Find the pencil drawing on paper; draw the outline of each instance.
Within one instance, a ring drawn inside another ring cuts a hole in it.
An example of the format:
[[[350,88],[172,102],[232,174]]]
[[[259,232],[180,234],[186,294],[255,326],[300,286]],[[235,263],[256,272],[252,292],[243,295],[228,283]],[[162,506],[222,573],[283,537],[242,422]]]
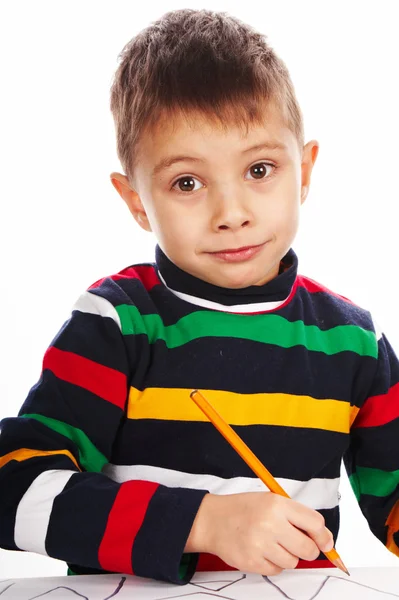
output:
[[[343,579],[342,577],[332,576],[325,576],[319,587],[313,595],[309,596],[308,600],[313,600],[319,597],[320,593],[329,581],[336,579],[337,580],[346,582],[346,584],[350,584],[374,591],[384,595],[399,598],[399,594],[384,591],[371,586],[366,585],[349,579]],[[268,583],[272,585],[282,595],[280,596],[289,600],[296,600],[296,598],[290,596],[284,591],[274,582],[268,577],[264,575],[263,579]]]
[[[195,587],[200,587],[209,591],[203,592],[195,592],[191,591],[185,594],[181,594],[174,596],[160,597],[153,600],[172,600],[186,598],[193,600],[197,598],[201,598],[205,600],[210,597],[219,598],[227,600],[235,600],[237,599],[218,593],[228,587],[230,587],[246,578],[245,574],[239,579],[229,583],[211,591],[207,586],[209,582],[204,582],[200,584],[196,583],[191,583],[188,585]],[[392,597],[399,598],[399,593],[388,592],[359,582],[332,575],[323,576],[316,590],[312,592],[306,600],[315,600],[320,597],[321,592],[325,588],[326,584],[333,580],[337,580],[343,582],[347,585],[351,585],[370,590],[377,593],[382,598]],[[263,576],[263,580],[277,591],[280,598],[284,598],[287,600],[303,600],[290,595],[279,585],[267,576]]]
[[[197,573],[192,581],[183,586],[175,586],[165,583],[139,579],[133,577],[113,575],[105,576],[81,576],[64,578],[8,579],[0,581],[0,600],[39,600],[63,599],[74,600],[127,600],[133,597],[145,596],[146,600],[210,600],[215,597],[224,600],[249,600],[260,597],[260,593],[270,600],[329,600],[350,595],[353,600],[387,600],[399,597],[399,590],[397,570],[393,570],[384,577],[357,568],[352,579],[337,575],[311,572],[301,574],[284,572],[281,576],[270,577],[236,572],[220,573]]]
[[[246,579],[247,575],[244,574],[231,581],[212,579],[207,580],[200,583],[191,581],[188,586],[205,590],[199,592],[191,591],[186,594],[174,596],[168,596],[167,600],[172,600],[176,598],[183,598],[187,597],[191,600],[195,600],[197,598],[201,598],[205,597],[203,600],[206,600],[206,597],[214,597],[229,600],[236,600],[225,595],[224,594],[224,590],[229,587],[233,586],[233,585]],[[164,598],[157,598],[156,600],[165,600]],[[223,594],[219,593],[223,591]]]
[[[70,598],[77,597],[81,598],[84,600],[90,600],[89,597],[81,593],[72,587],[68,586],[57,586],[47,590],[39,594],[26,598],[26,600],[35,600],[38,598],[45,598],[48,600],[53,592],[57,592],[59,590],[65,590],[66,592],[70,592]],[[109,595],[102,600],[109,600],[114,597],[116,597],[122,588],[126,580],[126,577],[122,577],[119,582],[115,590]],[[7,591],[10,587],[18,583],[14,581],[9,585],[1,590],[0,591],[0,595]],[[10,581],[9,579],[4,581]],[[67,597],[64,594],[63,597]]]
[[[14,585],[15,585],[15,582],[11,582],[13,583],[7,585],[7,586],[0,590],[0,595],[1,595]],[[6,580],[4,581],[8,581],[10,580]]]

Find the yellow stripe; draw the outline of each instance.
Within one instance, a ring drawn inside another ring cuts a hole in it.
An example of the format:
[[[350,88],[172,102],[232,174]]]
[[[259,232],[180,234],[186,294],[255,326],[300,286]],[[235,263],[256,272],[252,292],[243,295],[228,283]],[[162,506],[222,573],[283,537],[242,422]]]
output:
[[[394,505],[389,514],[385,524],[386,525],[391,528],[392,528],[394,532],[395,532],[399,531],[399,501],[397,501]]]
[[[75,464],[79,471],[81,470],[75,458],[70,452],[66,450],[46,451],[33,449],[21,448],[5,455],[0,458],[0,468],[12,460],[23,461],[32,458],[40,456],[47,456],[63,454],[69,457],[71,461]]]
[[[387,549],[395,555],[399,557],[399,548],[396,544],[393,538],[393,534],[395,533],[392,528],[388,527],[387,540],[386,545]]]
[[[352,406],[350,410],[350,427],[352,427],[352,425],[356,417],[359,412],[360,408],[356,406]]]
[[[251,425],[255,424],[276,425],[309,428],[315,428],[348,433],[350,428],[351,408],[349,403],[332,399],[318,399],[308,396],[294,395],[277,393],[241,394],[226,391],[210,390],[201,390],[207,399],[228,423],[235,425]],[[186,421],[207,421],[208,419],[190,398],[191,389],[147,388],[142,392],[132,387],[129,394],[128,413],[128,419],[152,419]]]
[[[399,500],[394,505],[389,514],[385,524],[388,528],[386,546],[392,553],[399,557],[399,548],[395,542],[393,538],[394,533],[399,532]]]

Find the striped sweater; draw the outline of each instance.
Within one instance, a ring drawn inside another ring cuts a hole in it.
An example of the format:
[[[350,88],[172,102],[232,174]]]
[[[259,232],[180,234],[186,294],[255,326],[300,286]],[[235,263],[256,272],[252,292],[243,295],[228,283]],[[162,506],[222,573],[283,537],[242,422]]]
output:
[[[0,441],[0,546],[6,549],[38,552],[66,561],[73,573],[123,572],[179,583],[187,583],[196,569],[226,569],[215,556],[182,553],[195,516],[206,491],[219,494],[266,490],[264,486],[190,399],[190,390],[199,387],[294,499],[321,512],[336,539],[339,526],[339,481],[342,458],[361,509],[375,535],[399,557],[399,362],[385,336],[377,330],[369,312],[298,273],[298,259],[292,248],[283,259],[278,276],[264,285],[232,290],[218,287],[179,270],[157,246],[154,263],[133,265],[92,285],[78,300],[69,317],[45,353],[40,380],[32,387],[17,417],[2,419]],[[299,566],[329,566],[322,553],[315,563],[300,562]]]

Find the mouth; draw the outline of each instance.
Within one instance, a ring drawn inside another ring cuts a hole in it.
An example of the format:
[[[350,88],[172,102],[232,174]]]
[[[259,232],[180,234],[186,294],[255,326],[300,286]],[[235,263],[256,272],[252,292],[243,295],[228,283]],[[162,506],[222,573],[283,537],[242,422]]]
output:
[[[218,259],[222,260],[226,262],[238,262],[250,259],[254,256],[264,247],[267,242],[258,245],[246,246],[238,248],[226,249],[214,252],[207,253]]]
[[[250,249],[259,247],[265,244],[263,242],[262,244],[256,245],[246,246],[238,248],[226,249],[221,250],[212,252],[209,253],[213,254],[230,253],[241,252]]]

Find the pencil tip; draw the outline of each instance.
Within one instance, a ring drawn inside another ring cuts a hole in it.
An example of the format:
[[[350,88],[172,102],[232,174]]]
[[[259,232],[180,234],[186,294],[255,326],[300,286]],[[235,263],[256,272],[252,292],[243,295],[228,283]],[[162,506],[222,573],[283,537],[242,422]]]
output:
[[[351,575],[340,558],[335,559],[337,560],[332,561],[335,566],[344,572],[349,576]]]

